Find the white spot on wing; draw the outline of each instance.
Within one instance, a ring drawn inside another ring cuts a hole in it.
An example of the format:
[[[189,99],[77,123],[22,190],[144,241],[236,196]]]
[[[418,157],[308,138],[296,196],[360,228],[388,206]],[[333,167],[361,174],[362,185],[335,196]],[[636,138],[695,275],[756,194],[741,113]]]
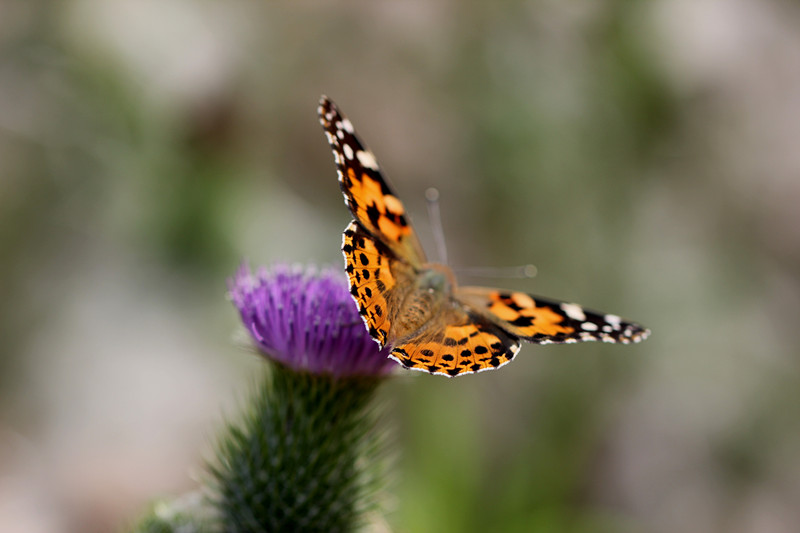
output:
[[[605,321],[609,323],[615,330],[619,330],[621,327],[621,317],[611,314],[606,314],[604,317]]]
[[[356,156],[363,167],[374,170],[378,170],[378,165],[375,156],[369,151],[360,150],[356,154]]]
[[[344,144],[342,148],[345,156],[348,160],[352,160],[354,156],[354,154],[353,150],[351,146],[347,144]]]
[[[346,118],[341,121],[342,128],[349,133],[353,134],[354,133],[354,129],[351,123],[348,118],[347,120]]]
[[[570,318],[574,320],[580,321],[584,321],[586,318],[585,314],[583,310],[580,306],[576,304],[566,303],[562,303],[560,306],[562,311]]]
[[[581,328],[586,331],[597,331],[598,329],[598,325],[592,322],[584,322],[581,324]]]

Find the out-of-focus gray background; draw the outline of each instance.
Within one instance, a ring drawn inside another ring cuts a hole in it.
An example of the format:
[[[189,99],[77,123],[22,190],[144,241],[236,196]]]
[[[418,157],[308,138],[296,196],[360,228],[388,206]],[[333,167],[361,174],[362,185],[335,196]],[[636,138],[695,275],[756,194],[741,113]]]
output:
[[[673,0],[598,2],[303,2],[291,4],[173,0],[4,1],[0,6],[0,530],[27,533],[112,531],[131,521],[152,498],[193,490],[223,414],[235,411],[262,364],[230,341],[238,323],[224,284],[241,259],[340,264],[340,232],[349,219],[337,186],[333,162],[315,114],[322,92],[336,100],[371,147],[410,210],[429,252],[433,249],[422,193],[437,185],[452,262],[458,266],[506,266],[533,262],[540,272],[534,280],[477,280],[573,301],[640,320],[654,330],[651,339],[639,346],[525,346],[513,364],[499,371],[453,380],[405,373],[382,390],[401,453],[387,527],[402,532],[794,532],[800,520],[800,5],[780,0]]]

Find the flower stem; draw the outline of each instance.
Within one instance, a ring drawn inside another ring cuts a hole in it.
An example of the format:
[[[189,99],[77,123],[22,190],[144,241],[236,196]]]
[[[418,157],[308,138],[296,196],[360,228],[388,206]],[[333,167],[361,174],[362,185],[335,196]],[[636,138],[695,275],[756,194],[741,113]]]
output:
[[[234,532],[279,531],[352,531],[359,526],[366,511],[375,507],[375,499],[381,468],[375,429],[375,412],[370,401],[381,379],[377,378],[339,378],[296,371],[276,363],[260,384],[239,423],[229,425],[218,446],[217,463],[211,467],[217,495],[215,501],[224,531]]]

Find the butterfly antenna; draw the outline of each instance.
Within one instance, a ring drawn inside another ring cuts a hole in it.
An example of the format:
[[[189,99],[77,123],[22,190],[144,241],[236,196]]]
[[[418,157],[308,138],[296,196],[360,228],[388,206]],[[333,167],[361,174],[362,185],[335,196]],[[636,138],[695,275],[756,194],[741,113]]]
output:
[[[440,263],[447,265],[448,261],[447,251],[439,206],[439,193],[438,189],[431,187],[426,190],[425,195],[427,203],[428,213]]]
[[[458,268],[454,269],[457,273],[475,277],[492,278],[528,279],[536,276],[538,272],[537,267],[532,264],[527,264],[514,267],[476,267]]]

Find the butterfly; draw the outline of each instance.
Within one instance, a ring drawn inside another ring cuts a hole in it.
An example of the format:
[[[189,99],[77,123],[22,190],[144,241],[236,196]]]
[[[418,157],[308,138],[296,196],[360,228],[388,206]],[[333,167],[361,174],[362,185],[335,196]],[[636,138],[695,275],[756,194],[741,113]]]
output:
[[[326,96],[320,99],[318,114],[337,166],[338,179],[346,204],[354,218],[344,231],[342,248],[351,294],[370,335],[382,347],[391,346],[390,357],[407,368],[451,377],[496,369],[510,362],[518,352],[522,340],[540,344],[598,341],[626,344],[645,340],[650,330],[612,314],[594,312],[577,305],[510,290],[458,285],[451,270],[445,265],[428,262],[403,205],[382,174],[375,157],[358,138],[352,124]]]

